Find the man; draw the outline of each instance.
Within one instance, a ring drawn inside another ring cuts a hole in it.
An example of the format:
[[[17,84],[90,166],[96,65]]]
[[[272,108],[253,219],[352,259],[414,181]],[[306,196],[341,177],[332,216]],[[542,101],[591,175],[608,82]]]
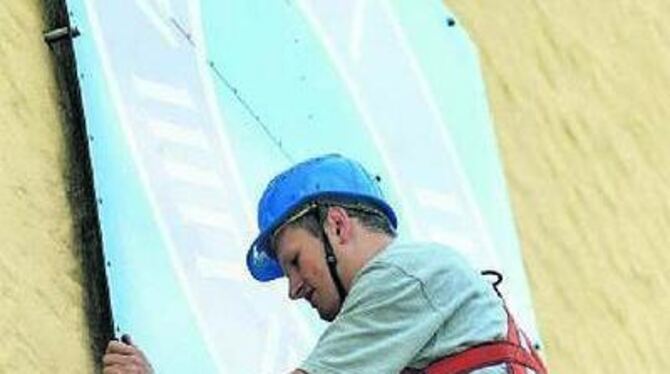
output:
[[[489,284],[455,251],[434,243],[406,243],[396,238],[397,216],[385,200],[377,183],[359,163],[338,155],[327,155],[305,161],[280,174],[269,183],[259,203],[259,234],[247,254],[247,265],[254,279],[268,281],[284,276],[288,278],[290,299],[306,299],[323,319],[331,322],[311,353],[294,373],[391,373],[406,372],[495,374],[500,373],[526,373],[524,366],[544,374],[544,368],[527,340],[522,341],[500,298]],[[104,358],[106,374],[125,367],[150,370],[140,351],[132,345],[112,341]]]

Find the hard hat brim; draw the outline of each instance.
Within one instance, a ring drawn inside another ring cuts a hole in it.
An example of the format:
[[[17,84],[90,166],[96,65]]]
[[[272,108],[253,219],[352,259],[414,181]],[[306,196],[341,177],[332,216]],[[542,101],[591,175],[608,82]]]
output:
[[[283,277],[284,274],[276,258],[269,254],[273,251],[270,247],[270,233],[265,233],[258,236],[251,246],[247,254],[247,266],[251,274],[256,281],[267,282]]]

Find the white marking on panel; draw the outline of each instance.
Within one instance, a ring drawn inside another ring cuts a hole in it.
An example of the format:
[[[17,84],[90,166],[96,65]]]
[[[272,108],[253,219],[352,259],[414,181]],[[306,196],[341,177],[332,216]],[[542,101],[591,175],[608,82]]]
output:
[[[419,63],[409,44],[402,28],[388,2],[381,2],[390,22],[401,49],[405,55],[416,80],[422,96],[426,103],[434,120],[431,123],[435,126],[446,149],[454,163],[456,173],[461,184],[462,189],[466,198],[467,206],[475,219],[478,231],[480,232],[484,243],[483,253],[485,257],[492,258],[498,263],[498,253],[496,253],[490,233],[472,194],[472,189],[468,182],[469,180],[462,168],[462,164],[457,154],[450,134],[439,109],[432,91],[422,71]]]
[[[292,304],[286,306],[290,313],[290,320],[296,328],[298,335],[298,343],[295,347],[300,347],[303,351],[314,345],[317,338],[313,329],[311,329],[305,317],[301,313],[298,305],[288,298],[283,298],[284,302]],[[285,282],[282,292],[286,292],[288,286]],[[291,361],[299,364],[299,358]]]
[[[231,280],[241,282],[249,282],[251,279],[246,267],[237,262],[218,260],[204,256],[198,255],[195,260],[198,273],[204,278]]]
[[[178,209],[183,220],[190,223],[217,228],[220,228],[228,230],[234,229],[236,226],[235,222],[230,214],[222,211],[213,209],[190,204],[179,204]]]
[[[178,124],[157,119],[149,119],[147,122],[154,136],[163,140],[183,145],[199,148],[205,150],[209,150],[208,142],[205,136],[201,130],[187,125]]]
[[[419,204],[423,206],[437,209],[441,211],[458,215],[464,214],[463,207],[456,194],[454,193],[444,193],[429,189],[420,188],[416,190],[416,196]]]
[[[213,169],[201,168],[194,165],[181,162],[164,160],[162,164],[166,173],[173,178],[192,185],[196,185],[213,188],[219,190],[223,190],[225,187],[222,179]]]
[[[372,116],[358,87],[358,84],[352,75],[335,47],[328,36],[326,31],[318,18],[311,9],[311,2],[305,0],[297,2],[302,13],[308,21],[314,33],[320,40],[339,76],[345,84],[347,90],[351,96],[352,101],[357,111],[360,115],[369,134],[390,177],[390,183],[395,191],[403,191],[400,187],[400,179],[397,172],[391,157],[391,151],[387,148]],[[416,224],[418,220],[410,218],[411,212],[406,209],[410,205],[406,198],[401,194],[398,195],[399,205],[396,210],[400,216],[406,217],[405,221],[407,222],[408,234],[412,236],[419,231]]]
[[[476,243],[468,236],[458,232],[448,231],[444,230],[436,229],[429,234],[430,240],[446,245],[462,253],[472,253],[476,248]]]
[[[148,80],[133,74],[133,83],[138,92],[145,97],[165,104],[177,106],[187,109],[194,109],[194,103],[189,93],[186,89],[179,88],[159,82]]]
[[[155,194],[150,187],[149,179],[146,168],[142,161],[138,147],[138,142],[132,130],[131,119],[136,120],[129,114],[122,98],[121,90],[118,84],[119,80],[111,65],[107,46],[103,39],[100,21],[95,10],[93,2],[84,2],[91,27],[93,37],[101,59],[103,73],[106,81],[110,83],[110,91],[111,101],[119,116],[119,123],[127,139],[133,159],[138,171],[142,186],[150,203],[152,213],[159,228],[161,236],[164,240],[169,252],[172,265],[179,281],[180,287],[187,300],[188,308],[195,318],[196,327],[205,341],[206,349],[216,368],[218,373],[228,373],[227,365],[222,362],[214,349],[214,344],[208,334],[204,334],[207,330],[203,317],[196,306],[195,297],[187,285],[187,277],[178,259],[176,245],[166,226],[165,218],[159,212]]]
[[[164,41],[168,43],[172,47],[177,47],[179,44],[173,29],[168,22],[172,14],[169,2],[165,0],[135,0],[138,6],[149,20],[162,37]]]
[[[269,325],[265,341],[262,361],[261,362],[261,368],[260,372],[263,374],[275,374],[274,365],[277,359],[278,353],[279,355],[278,348],[281,344],[279,335],[280,327],[279,322],[275,316],[269,318]]]
[[[211,116],[216,131],[221,144],[220,150],[222,154],[222,160],[226,167],[228,173],[225,175],[230,175],[237,192],[236,196],[237,202],[241,205],[243,213],[243,217],[239,217],[236,228],[240,232],[254,232],[256,226],[255,215],[253,206],[247,192],[248,187],[244,184],[240,171],[236,162],[236,157],[232,152],[231,140],[225,130],[227,126],[222,119],[222,111],[219,107],[219,101],[215,93],[216,92],[210,68],[208,64],[208,55],[204,38],[204,27],[201,18],[202,14],[200,1],[188,1],[189,13],[193,26],[193,36],[196,40],[196,44],[202,48],[194,48],[197,54],[198,70],[204,93],[208,112]]]
[[[289,351],[287,355],[288,357],[288,363],[289,361],[291,367],[288,368],[287,371],[291,370],[299,365],[300,365],[300,361],[302,358],[297,351],[294,346],[293,346],[289,348]]]
[[[355,2],[353,13],[352,27],[350,35],[351,41],[350,39],[349,49],[350,55],[353,61],[356,63],[360,60],[361,54],[361,42],[364,23],[365,14],[366,6],[369,0],[360,0]]]

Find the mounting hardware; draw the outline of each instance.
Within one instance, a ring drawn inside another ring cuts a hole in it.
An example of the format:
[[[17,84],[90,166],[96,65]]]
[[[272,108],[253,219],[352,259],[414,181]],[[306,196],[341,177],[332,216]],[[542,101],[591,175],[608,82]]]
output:
[[[64,27],[60,27],[44,33],[44,39],[47,44],[51,45],[62,40],[66,38],[74,38],[80,35],[79,30],[75,27],[70,27],[66,26]]]

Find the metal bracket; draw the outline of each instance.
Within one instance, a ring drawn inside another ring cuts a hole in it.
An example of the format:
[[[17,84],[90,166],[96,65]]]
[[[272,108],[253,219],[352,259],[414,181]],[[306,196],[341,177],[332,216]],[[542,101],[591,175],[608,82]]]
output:
[[[80,35],[79,30],[75,27],[64,26],[66,27],[60,27],[44,33],[44,41],[51,46],[52,45],[57,42],[59,42],[66,38],[70,38],[72,39]]]

